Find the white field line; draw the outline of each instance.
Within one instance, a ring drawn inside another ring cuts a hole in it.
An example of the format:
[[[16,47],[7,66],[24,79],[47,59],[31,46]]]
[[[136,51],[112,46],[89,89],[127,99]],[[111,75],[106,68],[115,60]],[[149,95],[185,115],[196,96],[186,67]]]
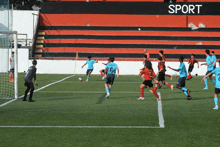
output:
[[[66,81],[61,83],[71,83],[84,84],[88,84],[88,82],[82,81],[83,82],[75,81],[70,82],[72,81]],[[105,81],[104,80],[99,82],[97,81],[92,81],[90,82],[89,80],[89,83],[103,83],[104,85]],[[137,83],[141,84],[143,82],[113,82],[116,83]],[[170,83],[178,83],[176,82],[167,82]],[[190,83],[192,82],[188,82],[186,83]]]
[[[72,75],[70,76],[69,76],[65,78],[55,82],[51,83],[40,88],[36,90],[33,91],[36,92],[45,88],[52,85],[63,81],[76,75]],[[0,107],[2,107],[12,102],[17,100],[17,99],[13,99],[9,101],[0,105]],[[18,99],[23,97],[25,96],[23,95],[19,97],[18,98]]]
[[[102,91],[38,91],[39,94],[39,92],[42,93],[83,93],[81,94],[86,93],[106,93],[104,90]],[[125,91],[114,91],[112,92],[110,93],[141,93],[139,92]],[[152,93],[150,92],[143,92],[146,93]]]
[[[162,127],[156,126],[0,126],[0,128],[160,128]]]
[[[165,128],[163,115],[162,108],[162,100],[158,101],[158,112],[159,122],[159,126],[0,126],[0,128]],[[95,92],[93,91],[60,91],[56,91],[56,93],[75,93],[73,92],[78,93],[104,93],[106,92],[100,91]],[[36,90],[33,92],[40,92],[38,91],[45,88],[51,85],[64,81],[64,80],[69,78],[73,76],[75,75],[73,75],[68,77],[67,77],[63,79],[47,85]],[[114,92],[117,93],[140,93],[138,92],[129,92],[123,91],[125,92],[119,91],[121,92]],[[41,92],[53,92],[54,94],[54,91],[40,91]],[[8,104],[8,101],[7,104],[5,103],[1,105],[0,106],[1,107]],[[11,102],[15,101],[17,99],[13,99]],[[19,98],[23,97],[24,96],[20,96]],[[151,92],[147,92],[145,93],[149,93]]]
[[[162,100],[159,100],[158,103],[158,110],[159,124],[160,128],[165,128],[164,121],[164,119],[162,109]]]

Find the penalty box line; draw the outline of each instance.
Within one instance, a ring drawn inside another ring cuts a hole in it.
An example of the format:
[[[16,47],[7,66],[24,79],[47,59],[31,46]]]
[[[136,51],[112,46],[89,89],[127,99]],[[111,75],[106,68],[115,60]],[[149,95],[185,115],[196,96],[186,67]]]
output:
[[[0,128],[117,128],[115,129],[120,128],[138,128],[136,129],[144,128],[142,129],[147,128],[161,128],[163,127],[155,126],[0,126]]]
[[[72,75],[70,76],[69,76],[60,80],[46,85],[36,90],[33,91],[36,92],[45,88],[52,85],[63,81],[76,75]],[[2,107],[8,104],[17,100],[17,99],[13,99],[9,101],[0,105],[0,107]],[[25,96],[23,95],[19,97],[18,98],[18,99],[23,97]],[[29,93],[28,94],[29,96]]]
[[[157,101],[158,103],[158,114],[159,122],[159,126],[0,126],[0,128],[104,128],[102,129],[107,128],[114,128],[118,129],[123,128],[121,129],[130,128],[144,129],[147,128],[165,128],[164,121],[164,119],[162,109],[162,101],[161,100]]]

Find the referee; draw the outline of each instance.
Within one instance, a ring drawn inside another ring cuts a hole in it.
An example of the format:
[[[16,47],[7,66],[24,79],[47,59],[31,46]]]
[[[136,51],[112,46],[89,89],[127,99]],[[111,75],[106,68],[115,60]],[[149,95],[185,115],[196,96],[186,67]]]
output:
[[[35,60],[34,59],[32,63],[33,65],[34,66],[30,66],[24,78],[25,81],[24,86],[28,87],[27,88],[25,92],[25,94],[23,100],[23,101],[27,101],[26,98],[29,91],[31,89],[28,102],[36,102],[33,100],[32,99],[34,88],[34,86],[32,80],[34,77],[35,84],[38,86],[36,79],[36,72],[37,68],[36,70],[37,61]]]

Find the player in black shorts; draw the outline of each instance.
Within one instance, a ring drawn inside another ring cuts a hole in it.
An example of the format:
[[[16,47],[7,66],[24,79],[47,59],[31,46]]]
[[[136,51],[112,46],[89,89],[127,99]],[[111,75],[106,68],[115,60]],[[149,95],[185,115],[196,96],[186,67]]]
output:
[[[36,70],[37,61],[35,60],[33,60],[33,66],[29,67],[29,68],[26,74],[24,79],[25,81],[24,86],[28,87],[27,88],[25,92],[25,94],[23,98],[23,101],[27,101],[26,98],[29,91],[30,90],[31,90],[30,93],[28,102],[36,102],[33,100],[32,99],[34,88],[34,86],[32,80],[34,77],[35,84],[38,86],[36,79],[36,72],[37,68]]]
[[[190,64],[188,70],[188,75],[187,80],[190,80],[192,78],[191,73],[194,67],[194,64],[197,63],[198,65],[198,69],[199,67],[198,61],[194,59],[195,57],[195,55],[193,54],[191,54],[191,57],[188,62]]]

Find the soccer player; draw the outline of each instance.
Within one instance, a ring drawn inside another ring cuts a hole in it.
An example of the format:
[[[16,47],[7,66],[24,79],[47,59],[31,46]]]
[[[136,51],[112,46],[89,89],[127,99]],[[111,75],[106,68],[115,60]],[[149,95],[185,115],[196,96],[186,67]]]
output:
[[[155,78],[156,75],[155,74],[153,70],[152,65],[150,61],[146,61],[145,63],[145,67],[144,69],[140,71],[140,75],[144,74],[145,80],[140,86],[141,97],[136,100],[144,100],[144,88],[148,88],[146,87],[149,86],[150,90],[154,90],[153,89],[152,79]],[[153,93],[157,98],[157,100],[160,100],[161,98],[160,93],[156,93],[156,91],[153,91]]]
[[[147,49],[145,49],[144,51],[144,55],[143,59],[144,57],[143,64],[144,66],[146,62],[146,61],[150,61],[150,55],[151,54],[147,53]],[[143,75],[142,73],[141,77],[144,82],[145,80],[144,73]],[[145,69],[143,68],[141,69],[139,70],[141,70]]]
[[[216,52],[212,51],[211,53],[213,62],[213,69],[217,68],[216,67],[216,59],[217,59],[215,55],[213,54]]]
[[[211,56],[210,55],[210,50],[207,49],[205,52],[206,58],[206,63],[200,64],[202,65],[206,65],[207,66],[207,70],[206,75],[208,75],[213,69],[213,63],[214,63]],[[205,88],[202,90],[208,90],[208,82],[207,78],[203,81],[205,81]],[[212,78],[212,74],[210,74],[209,77],[211,81],[215,84],[215,80]]]
[[[11,66],[10,73],[10,77],[9,82],[14,82],[14,53],[13,51],[10,59],[10,68]]]
[[[105,78],[104,74],[105,76],[105,69],[104,69],[99,71],[102,76],[102,80],[106,79]],[[108,58],[108,63],[102,63],[102,64],[106,65],[111,62],[110,61]],[[107,68],[106,73],[108,73],[108,69]]]
[[[217,110],[218,108],[218,95],[220,92],[220,80],[216,80],[215,89],[214,99],[215,107],[213,109]],[[206,75],[204,76],[201,82],[205,81],[205,79],[208,79],[206,78],[213,74],[217,75],[216,76],[216,79],[220,79],[220,60],[219,62],[219,68],[217,68],[210,72]]]
[[[172,70],[176,71],[180,73],[180,77],[177,83],[176,84],[176,88],[181,89],[187,97],[186,101],[187,100],[191,100],[193,98],[188,94],[190,94],[190,90],[186,88],[185,87],[185,82],[187,75],[187,73],[185,65],[183,62],[184,58],[183,56],[180,56],[179,60],[180,64],[179,68],[177,69],[171,68],[169,65],[168,68],[170,68]]]
[[[163,57],[162,58],[162,62],[164,63],[165,72],[166,71],[165,62],[165,57],[162,50],[159,51],[159,56]],[[165,76],[170,77],[170,80],[172,80],[172,75],[165,74]]]
[[[88,64],[87,73],[86,71],[87,78],[86,82],[88,82],[91,74],[94,68],[93,65],[94,63],[98,63],[98,60],[95,60],[91,59],[91,56],[88,56],[88,60],[86,62],[82,67],[82,68],[87,64]]]
[[[188,70],[188,75],[187,80],[190,80],[192,78],[191,73],[194,67],[194,64],[197,63],[198,65],[198,69],[199,67],[199,65],[197,60],[195,60],[195,55],[193,54],[191,54],[191,58],[189,59],[188,64],[190,64]]]
[[[33,60],[32,64],[34,65],[30,67],[29,67],[27,72],[24,78],[25,81],[24,86],[28,87],[27,88],[25,92],[25,94],[23,98],[23,101],[27,101],[26,98],[29,91],[31,89],[28,102],[36,102],[33,100],[32,99],[34,88],[34,86],[32,80],[34,77],[35,84],[38,86],[36,79],[36,72],[37,68],[36,70],[37,61],[35,60]]]
[[[105,85],[106,93],[107,93],[106,97],[107,99],[110,95],[111,90],[114,80],[116,72],[117,69],[117,79],[119,76],[119,69],[116,63],[112,63],[114,62],[114,57],[110,57],[109,59],[110,63],[107,64],[105,68],[105,76],[106,80],[105,81]],[[107,71],[108,68],[108,74],[107,74],[106,70]]]
[[[162,62],[162,58],[160,55],[158,58],[159,62],[158,63],[158,71],[157,75],[158,75],[157,83],[156,83],[155,87],[152,92],[157,90],[157,84],[160,84],[158,82],[161,81],[162,81],[162,84],[166,85],[171,88],[172,91],[173,89],[173,85],[172,85],[167,82],[165,82],[165,67],[164,69],[165,65],[164,67],[164,62]]]

